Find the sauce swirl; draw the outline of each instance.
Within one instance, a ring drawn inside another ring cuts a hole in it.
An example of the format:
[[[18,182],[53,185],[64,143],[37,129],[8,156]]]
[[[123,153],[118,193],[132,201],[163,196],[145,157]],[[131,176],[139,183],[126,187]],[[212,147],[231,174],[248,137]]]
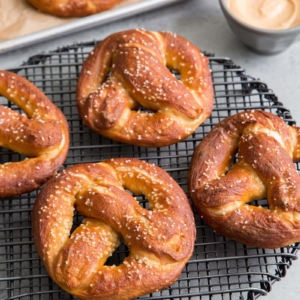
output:
[[[255,27],[266,29],[274,30],[291,28],[296,26],[300,24],[300,0],[228,0],[227,4],[229,9],[237,18],[246,23]]]

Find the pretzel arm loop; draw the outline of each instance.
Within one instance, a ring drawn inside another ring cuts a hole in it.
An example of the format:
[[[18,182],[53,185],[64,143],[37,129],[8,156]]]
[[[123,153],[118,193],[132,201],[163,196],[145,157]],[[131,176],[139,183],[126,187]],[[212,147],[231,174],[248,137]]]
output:
[[[55,119],[59,119],[62,114],[50,100],[45,96],[43,92],[38,89],[31,83],[27,80],[19,75],[6,71],[2,70],[0,72],[0,91],[2,95],[10,101],[14,103],[22,109],[26,113],[29,118],[36,119],[48,120]]]
[[[55,272],[56,276],[58,282],[63,283],[70,289],[79,288],[83,289],[89,286],[89,283],[96,272],[99,272],[106,261],[120,243],[120,238],[117,232],[101,221],[94,219],[86,218],[80,226],[74,231],[61,250],[58,256]]]
[[[266,196],[266,187],[250,166],[242,162],[238,162],[225,176],[222,176],[205,184],[199,189],[195,191],[196,195],[200,198],[201,207],[208,209],[211,214],[220,215],[224,214],[231,210],[235,210],[252,201],[260,199]],[[227,193],[227,187],[231,188],[231,193]]]
[[[188,176],[189,189],[191,193],[193,193],[206,183],[218,179],[222,176],[225,175],[232,165],[233,159],[238,149],[239,137],[240,137],[239,132],[235,131],[233,135],[227,133],[220,125],[211,130],[208,134],[206,139],[201,142],[201,148],[199,145],[194,151]],[[192,166],[198,166],[197,168]]]
[[[251,165],[268,190],[268,202],[271,210],[279,208],[285,211],[291,211],[295,210],[299,212],[300,204],[300,178],[292,160],[291,156],[284,147],[284,146],[271,136],[267,136],[265,132],[259,133],[258,132],[254,135],[250,133],[243,136],[243,140],[240,144],[240,155],[242,160]]]
[[[0,106],[0,145],[5,148],[11,149],[11,150],[30,157],[39,156],[42,151],[46,153],[59,146],[63,137],[58,121],[54,120],[45,121],[33,119],[29,119],[25,116],[18,113],[6,107]]]
[[[117,45],[116,43],[110,44],[108,39],[98,44],[93,51],[87,58],[84,63],[81,75],[78,79],[77,90],[77,106],[79,111],[81,115],[85,114],[86,101],[90,100],[89,99],[89,95],[96,92],[98,88],[105,80],[107,76],[111,69],[112,61],[112,55]]]
[[[188,89],[193,94],[196,103],[193,104],[193,108],[207,111],[209,113],[212,109],[213,102],[211,98],[213,93],[211,79],[210,69],[205,67],[208,63],[208,58],[203,55],[196,47],[185,39],[175,34],[164,32],[162,34],[165,42],[166,64],[170,69],[179,71],[180,75],[180,80]]]
[[[128,46],[125,51],[119,51],[118,55],[115,56],[113,70],[114,74],[122,84],[141,105],[147,109],[155,111],[166,108],[172,108],[177,111],[178,114],[182,114],[187,117],[193,119],[198,118],[203,108],[198,104],[191,93],[181,81],[178,81],[164,65],[159,53],[140,49],[134,47],[132,48]]]

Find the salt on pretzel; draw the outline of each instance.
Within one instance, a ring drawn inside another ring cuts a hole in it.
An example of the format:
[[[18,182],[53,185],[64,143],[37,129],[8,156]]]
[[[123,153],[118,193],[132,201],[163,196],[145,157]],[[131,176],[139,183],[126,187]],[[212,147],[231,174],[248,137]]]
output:
[[[81,17],[90,15],[94,14],[111,9],[117,4],[123,0],[27,0],[28,4],[29,3],[37,9],[43,12],[54,15],[64,17]]]
[[[288,126],[282,119],[270,113],[259,111],[246,111],[227,118],[214,127],[197,147],[194,152],[189,171],[189,191],[194,204],[201,217],[216,231],[225,236],[251,246],[266,248],[276,248],[288,245],[300,241],[300,178],[293,163],[300,160],[300,128]],[[252,205],[251,201],[266,198],[267,198],[269,208]],[[237,163],[231,165],[238,151]]]
[[[6,71],[0,71],[0,94],[15,104],[27,114],[25,115],[20,113],[7,107],[0,106],[0,146],[19,153],[27,157],[27,158],[19,162],[11,162],[0,165],[0,198],[9,197],[18,195],[35,190],[51,177],[52,177],[65,160],[68,151],[69,143],[69,133],[67,121],[61,111],[35,86],[27,80],[19,75]]]
[[[208,65],[208,58],[203,55],[198,48],[184,38],[168,32],[154,32],[143,30],[128,30],[111,35],[98,44],[84,62],[77,86],[77,102],[79,113],[84,123],[93,130],[114,140],[135,145],[149,147],[159,147],[173,144],[185,138],[194,132],[199,125],[211,114],[213,103],[213,91],[211,75]],[[178,71],[181,76],[180,80],[176,79],[168,68]]]
[[[183,268],[193,252],[195,237],[195,227],[193,214],[185,194],[176,182],[161,168],[139,160],[118,158],[92,164],[79,164],[64,170],[45,184],[35,203],[32,218],[32,226],[36,248],[53,280],[65,290],[81,299],[129,299],[161,289],[170,285],[178,278]],[[119,266],[106,266],[105,262],[119,244],[122,235],[131,252]],[[150,209],[142,208],[133,196],[123,189],[128,189],[137,195],[144,194],[149,202]],[[84,218],[83,223],[70,235],[73,222],[74,207]]]

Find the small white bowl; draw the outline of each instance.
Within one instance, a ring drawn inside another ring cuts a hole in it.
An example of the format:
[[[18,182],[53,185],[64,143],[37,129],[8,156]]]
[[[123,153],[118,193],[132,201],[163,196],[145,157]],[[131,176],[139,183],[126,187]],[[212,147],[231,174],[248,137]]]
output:
[[[275,30],[262,29],[255,27],[243,22],[233,15],[229,9],[227,4],[228,0],[219,0],[222,10],[231,29],[241,41],[251,49],[258,53],[265,54],[269,55],[278,53],[284,51],[296,41],[300,39],[300,25],[289,29]]]

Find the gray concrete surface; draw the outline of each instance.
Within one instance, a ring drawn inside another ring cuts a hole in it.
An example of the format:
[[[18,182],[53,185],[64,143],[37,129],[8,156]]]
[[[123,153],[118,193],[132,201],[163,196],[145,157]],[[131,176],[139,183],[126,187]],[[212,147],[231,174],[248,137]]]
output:
[[[291,112],[294,118],[300,125],[300,104],[298,99],[300,92],[300,43],[295,44],[284,52],[274,56],[264,56],[252,52],[239,41],[230,30],[223,16],[217,0],[187,0],[187,1],[165,8],[128,18],[72,35],[57,37],[56,39],[0,55],[0,65],[2,69],[18,66],[31,55],[52,50],[58,47],[78,42],[88,41],[94,39],[101,39],[113,32],[131,28],[145,28],[151,30],[157,30],[172,31],[184,36],[202,49],[213,53],[217,56],[224,56],[232,58],[236,63],[246,69],[247,73],[267,83],[268,85]],[[274,285],[271,293],[264,297],[259,298],[265,300],[300,299],[300,262],[296,260],[293,264],[286,277]]]

